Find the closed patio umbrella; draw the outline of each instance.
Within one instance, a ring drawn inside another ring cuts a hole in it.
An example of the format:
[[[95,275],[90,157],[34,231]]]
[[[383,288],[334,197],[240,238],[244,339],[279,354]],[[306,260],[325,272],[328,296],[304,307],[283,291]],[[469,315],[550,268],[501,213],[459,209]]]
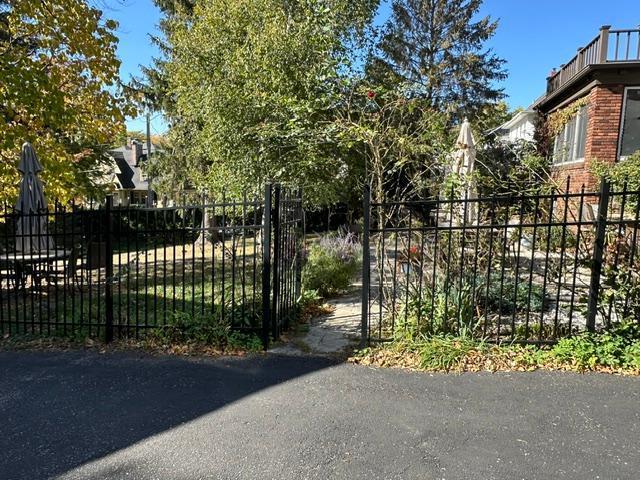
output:
[[[43,169],[31,144],[25,143],[22,148],[18,169],[23,175],[20,185],[19,197],[15,208],[20,215],[17,220],[16,237],[16,250],[25,253],[44,251],[53,248],[53,243],[47,232],[47,215],[43,213],[47,212],[47,204],[41,182],[37,174]]]
[[[476,153],[475,146],[475,140],[468,120],[465,118],[460,130],[456,143],[456,151],[454,155],[455,163],[454,168],[454,172],[460,176],[464,186],[464,192],[463,197],[472,200],[477,199],[477,190],[474,177]],[[466,214],[464,221],[466,223],[476,223],[478,219],[478,205],[476,201],[467,203]]]

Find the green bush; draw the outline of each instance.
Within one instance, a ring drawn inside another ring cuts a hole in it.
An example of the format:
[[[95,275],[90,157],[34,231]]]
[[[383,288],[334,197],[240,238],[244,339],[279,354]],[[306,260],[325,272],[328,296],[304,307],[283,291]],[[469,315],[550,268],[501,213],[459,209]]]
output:
[[[338,294],[347,290],[357,275],[361,267],[361,248],[352,235],[338,236],[323,237],[320,242],[311,246],[302,275],[303,289],[316,291],[319,296],[326,297]]]
[[[603,271],[603,287],[600,292],[600,309],[607,315],[610,307],[615,314],[617,318],[621,320],[631,320],[640,318],[640,273],[637,264],[631,265],[627,262],[618,264],[616,260],[617,255],[609,255],[606,259],[605,265]],[[623,250],[620,253],[622,258],[630,253]]]
[[[528,309],[532,312],[540,312],[544,310],[546,297],[541,286],[523,280],[516,285],[514,280],[505,276],[502,280],[497,272],[491,275],[487,286],[486,275],[475,280],[475,296],[473,282],[468,277],[460,281],[452,277],[448,282],[438,281],[433,289],[426,285],[419,293],[417,289],[410,291],[408,301],[402,301],[396,316],[394,334],[397,339],[408,338],[415,338],[421,335],[447,335],[466,336],[473,333],[479,321],[476,317],[476,307],[502,314],[510,314],[514,312],[522,312]]]
[[[627,191],[631,192],[640,190],[640,150],[631,155],[626,160],[612,164],[596,160],[591,165],[591,170],[597,177],[607,179],[617,191],[622,191],[625,185],[627,186]],[[635,206],[635,195],[630,195],[628,199]]]
[[[253,351],[262,350],[262,343],[258,335],[242,333],[232,330],[229,324],[221,321],[216,317],[198,314],[194,316],[185,312],[175,312],[169,319],[166,325],[153,329],[149,336],[149,340],[170,344],[176,344],[193,343],[225,349],[244,349]]]
[[[563,249],[568,250],[574,249],[577,244],[577,239],[574,233],[567,228],[564,228],[558,225],[554,225],[549,228],[543,227],[537,229],[536,249],[543,252],[547,252],[547,248],[551,252],[558,252]]]
[[[568,362],[582,369],[592,369],[599,365],[613,368],[640,369],[640,325],[636,322],[629,322],[620,324],[607,331],[598,334],[586,333],[569,338],[562,339],[552,348],[551,353],[553,357],[562,362]]]
[[[418,350],[420,357],[420,363],[421,367],[427,370],[440,370],[449,371],[453,369],[473,350],[479,347],[479,343],[467,338],[460,338],[444,336],[436,336],[420,344]]]
[[[502,279],[500,273],[494,272],[489,276],[488,289],[486,276],[482,277],[477,280],[477,300],[478,304],[482,309],[486,305],[489,310],[504,314],[509,314],[515,311],[524,311],[539,312],[543,311],[545,304],[545,295],[542,286],[534,283],[529,283],[528,279],[519,281],[516,287],[516,281],[506,273]]]

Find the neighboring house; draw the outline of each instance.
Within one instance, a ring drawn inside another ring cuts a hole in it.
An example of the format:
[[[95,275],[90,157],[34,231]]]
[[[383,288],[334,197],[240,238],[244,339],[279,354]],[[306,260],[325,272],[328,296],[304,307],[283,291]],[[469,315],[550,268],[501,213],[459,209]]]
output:
[[[497,140],[508,143],[516,143],[522,141],[530,142],[534,140],[535,126],[537,115],[536,111],[530,109],[526,109],[518,112],[509,120],[490,132]]]
[[[130,139],[127,145],[110,150],[109,154],[114,164],[115,175],[113,182],[115,186],[115,190],[113,193],[114,205],[118,206],[141,205],[146,205],[149,185],[145,170],[143,168],[147,158],[147,149],[146,145],[139,141]],[[155,146],[152,143],[151,148],[152,155],[157,151]]]
[[[543,117],[552,141],[553,157],[553,176],[561,183],[566,181],[567,176],[571,176],[571,191],[578,191],[583,184],[589,189],[597,189],[597,181],[590,168],[594,161],[612,163],[623,160],[640,148],[640,29],[622,30],[611,30],[609,26],[604,26],[597,37],[584,47],[579,49],[576,56],[548,77],[546,94],[538,100],[533,106]]]

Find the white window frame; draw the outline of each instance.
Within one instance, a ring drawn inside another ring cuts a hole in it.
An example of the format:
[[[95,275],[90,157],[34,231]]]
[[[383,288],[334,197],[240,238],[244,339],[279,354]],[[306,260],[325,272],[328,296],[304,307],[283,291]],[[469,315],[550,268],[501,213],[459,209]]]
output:
[[[623,99],[621,114],[619,132],[617,157],[619,161],[627,160],[628,156],[622,156],[622,144],[625,122],[626,115],[627,97],[627,92],[630,90],[640,90],[640,86],[629,86],[624,88]]]
[[[132,190],[132,194],[130,203],[132,204],[130,205],[136,206],[145,205],[146,201],[145,192],[140,190]]]
[[[574,153],[578,151],[579,143],[579,133],[582,128],[584,122],[586,121],[585,129],[584,142],[583,155],[577,158],[575,162],[584,162],[585,160],[587,139],[588,133],[588,124],[589,118],[588,111],[589,107],[587,103],[583,106],[581,106],[578,112],[575,133]]]
[[[571,149],[568,149],[565,145],[562,155],[563,159],[570,151],[574,154],[578,151],[579,133],[585,119],[588,121],[588,103],[587,105],[581,106],[576,115],[569,120],[558,135],[554,139],[554,152],[552,166],[562,166],[581,163],[585,162],[585,156],[558,161],[556,159],[557,142],[561,139],[564,144],[569,133],[569,127],[575,118],[576,120],[573,133],[573,144]],[[584,140],[586,144],[586,133]],[[582,152],[586,151],[586,147]],[[584,112],[587,112],[586,116]]]

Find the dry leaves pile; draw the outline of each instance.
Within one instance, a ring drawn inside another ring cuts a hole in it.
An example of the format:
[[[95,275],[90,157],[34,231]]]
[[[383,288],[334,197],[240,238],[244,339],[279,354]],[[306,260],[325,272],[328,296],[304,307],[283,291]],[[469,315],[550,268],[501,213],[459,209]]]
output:
[[[314,318],[333,313],[335,310],[335,305],[315,303],[312,302],[305,306],[300,316],[299,323],[307,323]]]
[[[222,348],[193,342],[179,343],[168,343],[159,341],[155,339],[118,339],[109,344],[93,339],[88,338],[81,341],[77,341],[69,339],[41,337],[37,338],[21,337],[12,337],[5,335],[0,341],[0,351],[30,350],[41,351],[63,351],[83,349],[105,353],[121,351],[142,351],[153,354],[162,354],[184,356],[244,356],[249,352],[243,349],[230,347]]]

